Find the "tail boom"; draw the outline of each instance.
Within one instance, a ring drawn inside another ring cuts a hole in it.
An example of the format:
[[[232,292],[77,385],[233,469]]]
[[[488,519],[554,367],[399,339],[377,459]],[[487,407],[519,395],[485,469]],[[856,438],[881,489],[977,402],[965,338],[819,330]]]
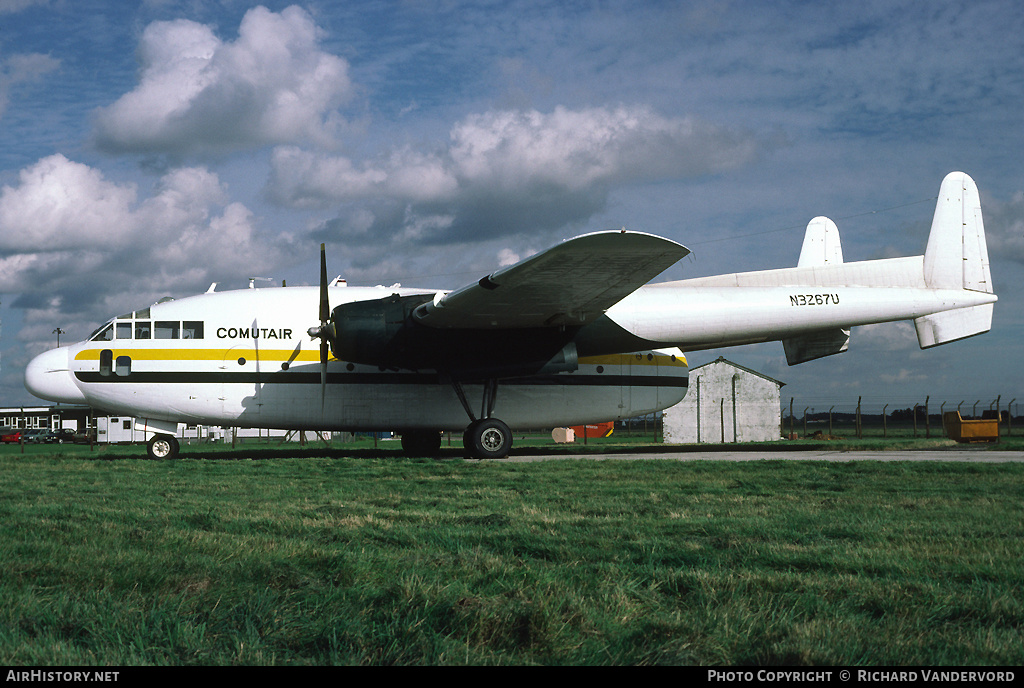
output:
[[[977,186],[966,173],[956,172],[947,176],[942,183],[925,254],[921,256],[844,263],[835,225],[826,218],[815,218],[809,226],[798,267],[723,275],[650,285],[638,290],[606,312],[609,318],[630,334],[655,346],[675,346],[690,351],[782,339],[791,365],[847,350],[850,327],[913,319],[921,348],[927,348],[989,331],[996,297],[993,291]]]

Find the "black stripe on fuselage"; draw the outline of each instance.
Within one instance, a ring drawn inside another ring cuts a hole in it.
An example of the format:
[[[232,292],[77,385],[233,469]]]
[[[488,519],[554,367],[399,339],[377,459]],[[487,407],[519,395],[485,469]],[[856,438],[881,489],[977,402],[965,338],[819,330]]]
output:
[[[321,381],[319,372],[278,372],[262,374],[251,372],[153,372],[139,371],[125,376],[103,375],[97,372],[75,372],[76,378],[83,383],[96,384],[289,384],[319,385]],[[689,379],[685,376],[656,376],[570,373],[551,375],[512,378],[500,380],[501,385],[531,386],[580,386],[687,387]],[[371,373],[348,372],[327,374],[327,384],[336,385],[448,385],[437,373],[403,373],[387,372]]]

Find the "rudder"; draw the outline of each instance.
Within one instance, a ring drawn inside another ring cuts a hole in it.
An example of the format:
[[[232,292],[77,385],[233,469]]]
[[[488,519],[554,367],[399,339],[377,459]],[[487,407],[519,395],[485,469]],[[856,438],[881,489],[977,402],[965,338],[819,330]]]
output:
[[[994,293],[991,277],[979,192],[973,179],[965,173],[953,172],[946,176],[941,186],[924,259],[924,279],[928,287],[935,289],[960,289],[990,294]],[[990,331],[993,312],[993,303],[976,306],[946,311],[927,316],[916,318],[914,322],[921,348],[928,348]]]
[[[928,287],[946,289],[965,289],[987,293],[993,293],[979,192],[973,178],[962,172],[953,172],[946,176],[941,184],[928,242],[924,257],[924,278]]]

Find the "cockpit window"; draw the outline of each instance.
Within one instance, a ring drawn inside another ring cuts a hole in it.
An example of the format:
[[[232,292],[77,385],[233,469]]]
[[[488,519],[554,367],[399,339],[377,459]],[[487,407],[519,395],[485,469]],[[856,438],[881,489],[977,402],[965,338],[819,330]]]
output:
[[[90,341],[112,341],[114,337],[113,323],[107,323],[106,325],[96,330],[90,338]]]
[[[90,341],[111,341],[115,339],[121,340],[178,339],[204,340],[204,321],[178,321],[122,320],[118,318],[95,330],[90,337]]]

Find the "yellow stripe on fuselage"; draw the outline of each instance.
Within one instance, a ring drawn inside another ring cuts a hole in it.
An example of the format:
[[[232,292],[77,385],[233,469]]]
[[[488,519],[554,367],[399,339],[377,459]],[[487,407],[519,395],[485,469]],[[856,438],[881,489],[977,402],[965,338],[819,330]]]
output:
[[[185,348],[165,349],[156,348],[150,349],[121,349],[114,346],[102,347],[111,350],[117,355],[126,355],[135,360],[188,360],[219,361],[228,356],[249,356],[263,360],[298,361],[319,362],[319,350],[302,350],[298,351],[282,349],[198,349]],[[75,360],[86,361],[99,360],[101,348],[83,350],[76,355]]]

